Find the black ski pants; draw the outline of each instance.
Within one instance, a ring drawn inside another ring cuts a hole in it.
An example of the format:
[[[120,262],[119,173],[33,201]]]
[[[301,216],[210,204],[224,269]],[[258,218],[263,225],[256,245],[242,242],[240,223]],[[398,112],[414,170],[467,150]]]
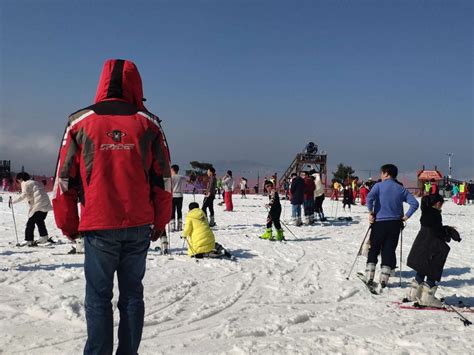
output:
[[[315,213],[319,213],[323,214],[323,207],[322,207],[324,199],[325,199],[325,195],[324,194],[320,196],[317,196],[315,199]]]
[[[206,196],[203,201],[202,209],[206,215],[207,217],[207,209],[209,209],[210,215],[212,217],[214,217],[214,208],[213,204],[215,197],[216,196]]]
[[[48,234],[45,224],[45,220],[47,215],[47,212],[37,211],[28,220],[26,225],[25,234],[25,240],[28,241],[33,241],[34,239],[34,233],[35,225],[39,226],[38,227],[39,233],[41,237],[49,235]]]
[[[182,218],[182,213],[183,197],[173,197],[172,204],[172,220],[174,221],[177,215],[178,220],[181,220]]]
[[[389,221],[377,221],[372,225],[370,239],[370,247],[368,255],[367,263],[372,263],[377,264],[378,260],[378,254],[381,253],[382,257],[381,265],[389,266],[390,268],[394,269],[396,265],[396,250],[402,224],[401,220],[391,220]]]
[[[272,228],[272,224],[274,225],[277,230],[279,230],[282,228],[281,225],[280,221],[281,211],[281,207],[279,208],[271,208],[268,214],[267,219],[267,223],[266,225],[267,229]]]

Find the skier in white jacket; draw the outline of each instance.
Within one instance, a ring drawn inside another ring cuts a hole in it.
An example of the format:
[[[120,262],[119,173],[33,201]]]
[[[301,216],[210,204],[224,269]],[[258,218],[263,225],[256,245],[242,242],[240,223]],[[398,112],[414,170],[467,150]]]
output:
[[[29,174],[25,172],[21,172],[16,175],[16,179],[21,185],[21,194],[17,199],[12,200],[12,204],[17,203],[25,199],[28,201],[29,207],[28,219],[25,230],[25,237],[26,245],[31,246],[35,246],[39,243],[45,243],[52,240],[48,236],[48,232],[45,225],[45,221],[48,211],[52,211],[52,206],[49,197],[46,192],[42,183],[32,180]],[[40,238],[37,243],[34,240],[34,233],[35,225],[37,225],[39,230]]]
[[[320,221],[323,222],[327,220],[325,216],[324,217],[323,206],[323,202],[325,198],[325,194],[324,187],[323,182],[322,184],[320,173],[317,173],[317,172],[312,175],[315,179],[315,186],[316,186],[314,194],[315,196],[315,212],[319,217]]]

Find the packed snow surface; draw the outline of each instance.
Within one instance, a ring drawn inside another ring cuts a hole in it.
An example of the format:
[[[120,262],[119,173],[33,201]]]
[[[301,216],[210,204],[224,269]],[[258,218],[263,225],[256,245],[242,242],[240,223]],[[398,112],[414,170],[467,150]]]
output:
[[[360,256],[349,281],[346,277],[368,226],[366,207],[353,206],[351,223],[332,219],[327,223],[301,227],[289,226],[294,235],[285,229],[286,244],[257,239],[264,232],[266,196],[249,196],[247,200],[234,195],[235,212],[224,212],[222,207],[216,206],[216,240],[238,257],[237,263],[227,260],[194,260],[184,255],[184,245],[177,232],[171,235],[172,257],[161,256],[150,249],[144,282],[146,308],[144,332],[139,354],[195,354],[214,353],[237,354],[260,353],[308,354],[325,353],[358,354],[474,354],[474,325],[466,328],[453,312],[402,310],[395,302],[402,299],[414,274],[406,265],[406,258],[419,228],[420,210],[409,221],[403,235],[402,287],[399,287],[399,273],[392,277],[389,287],[379,296],[371,295],[354,273],[365,269],[365,258]],[[84,311],[84,292],[83,255],[65,255],[71,247],[65,243],[53,247],[17,248],[11,210],[7,207],[7,195],[3,195],[0,211],[0,354],[81,354],[86,338],[86,327]],[[458,206],[449,201],[443,207],[443,223],[457,227],[463,239],[462,243],[450,242],[451,250],[437,295],[452,304],[464,303],[474,305],[474,273],[473,206]],[[27,217],[27,203],[15,204],[15,214],[19,237],[22,241]],[[324,206],[327,217],[342,216],[341,205],[326,199]],[[50,235],[65,240],[55,226],[51,212],[46,219]],[[290,221],[291,205],[283,200],[282,221]],[[118,289],[114,293],[114,323],[118,327],[118,311],[116,306]],[[184,206],[193,200],[193,195],[186,195]],[[474,322],[474,314],[465,313],[466,317]],[[196,201],[202,203],[203,195],[196,195]]]

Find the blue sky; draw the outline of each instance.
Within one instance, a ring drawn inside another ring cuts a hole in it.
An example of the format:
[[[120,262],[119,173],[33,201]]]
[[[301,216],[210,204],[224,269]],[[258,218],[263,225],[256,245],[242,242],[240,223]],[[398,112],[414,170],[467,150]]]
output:
[[[68,114],[92,103],[103,62],[109,58],[130,59],[136,63],[142,75],[147,107],[162,118],[173,161],[185,166],[192,160],[219,162],[225,170],[240,161],[256,162],[273,170],[283,170],[308,141],[314,141],[328,153],[330,167],[342,162],[358,170],[376,170],[382,163],[393,162],[406,174],[416,171],[423,163],[447,172],[447,152],[453,153],[454,176],[474,178],[473,143],[473,6],[471,1],[153,1],[26,1],[0,0],[0,159],[11,159],[15,168],[23,165],[30,172],[53,174],[57,152]],[[252,163],[239,163],[241,169],[255,169]]]

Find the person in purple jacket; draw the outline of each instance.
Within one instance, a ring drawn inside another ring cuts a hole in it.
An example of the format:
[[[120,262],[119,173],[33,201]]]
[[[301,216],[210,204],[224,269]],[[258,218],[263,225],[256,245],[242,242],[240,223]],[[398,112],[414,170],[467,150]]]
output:
[[[378,256],[381,252],[382,256],[380,280],[381,287],[385,287],[388,282],[392,269],[396,267],[396,250],[398,243],[398,238],[404,222],[408,220],[417,209],[419,204],[412,194],[397,181],[398,169],[394,164],[386,164],[381,167],[381,182],[375,184],[367,196],[367,206],[370,212],[369,221],[371,224],[370,247],[366,267],[366,280],[368,284],[373,284]],[[410,207],[408,211],[404,214],[403,202],[409,203]]]

